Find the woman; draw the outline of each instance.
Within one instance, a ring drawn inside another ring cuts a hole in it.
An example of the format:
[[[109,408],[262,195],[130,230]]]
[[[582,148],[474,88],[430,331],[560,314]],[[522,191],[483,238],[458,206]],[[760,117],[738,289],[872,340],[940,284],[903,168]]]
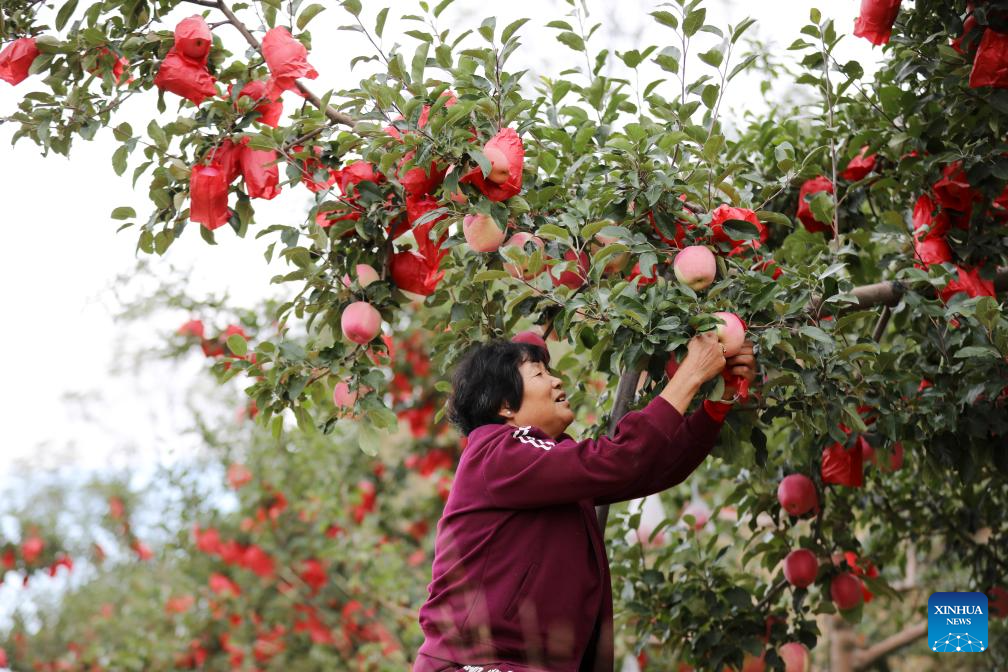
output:
[[[703,333],[690,340],[687,355],[664,390],[643,409],[625,414],[612,437],[576,441],[563,432],[575,418],[558,379],[548,371],[549,353],[534,344],[495,341],[473,346],[454,372],[449,417],[468,439],[438,528],[429,597],[418,615],[425,637],[412,671],[416,672],[611,672],[614,668],[611,583],[604,544],[593,507],[646,496],[680,483],[700,464],[713,447],[730,404],[705,401],[702,409],[683,417],[700,386],[726,369],[751,383],[757,366],[748,340],[739,354],[725,361],[724,350],[713,333]],[[728,389],[724,399],[731,399],[735,389]]]

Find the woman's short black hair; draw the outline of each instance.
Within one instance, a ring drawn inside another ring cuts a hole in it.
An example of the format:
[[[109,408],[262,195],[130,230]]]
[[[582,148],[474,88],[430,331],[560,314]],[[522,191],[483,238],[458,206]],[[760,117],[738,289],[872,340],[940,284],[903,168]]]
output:
[[[506,420],[498,413],[503,403],[516,410],[520,407],[524,392],[523,381],[518,367],[525,362],[548,363],[548,354],[540,347],[532,344],[496,339],[475,344],[468,349],[456,367],[452,377],[452,393],[448,401],[448,418],[466,436],[475,428],[487,424],[503,424]]]

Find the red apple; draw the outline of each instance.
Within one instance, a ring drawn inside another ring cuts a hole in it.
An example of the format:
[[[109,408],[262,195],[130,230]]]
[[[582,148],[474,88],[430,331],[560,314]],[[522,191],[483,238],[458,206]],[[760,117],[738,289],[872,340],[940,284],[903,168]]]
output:
[[[499,185],[503,184],[508,180],[510,171],[508,158],[502,150],[496,147],[483,147],[483,153],[489,161],[491,165],[491,170],[486,179],[495,184]]]
[[[784,509],[792,516],[801,516],[818,507],[818,498],[814,484],[811,479],[802,474],[791,474],[782,479],[777,492],[778,500]]]
[[[778,650],[778,654],[785,665],[785,672],[810,672],[811,668],[811,662],[808,649],[800,643],[796,642],[790,642],[781,646]]]
[[[673,268],[677,279],[682,283],[690,287],[695,291],[705,289],[713,283],[716,273],[716,260],[714,254],[705,246],[694,245],[685,248],[677,254],[673,263]]]
[[[489,215],[484,214],[466,215],[463,220],[463,233],[466,241],[472,250],[478,252],[492,252],[498,250],[504,240],[505,233]]]
[[[369,343],[381,330],[381,314],[370,303],[363,301],[356,301],[345,308],[341,317],[341,326],[344,336],[349,340],[355,343],[362,344]]]
[[[786,556],[783,569],[786,580],[792,585],[799,588],[806,588],[815,581],[818,570],[818,562],[814,553],[807,549],[796,549]]]
[[[853,574],[849,572],[842,572],[832,579],[830,586],[830,595],[833,602],[840,611],[844,611],[855,608],[861,604],[863,599],[862,586],[861,581]]]
[[[577,260],[577,272],[566,270],[561,272],[558,278],[553,272],[551,267],[549,273],[554,286],[564,285],[573,290],[577,289],[585,283],[590,263],[588,255],[584,252],[576,253],[572,250],[567,250],[564,255],[565,261],[573,261]]]
[[[542,239],[528,232],[517,232],[510,237],[501,247],[507,247],[512,246],[524,250],[525,245],[530,242],[541,250],[544,250],[544,243]],[[534,276],[527,272],[527,268],[521,268],[515,264],[504,262],[503,267],[512,277],[527,280],[531,280]]]
[[[732,357],[740,352],[745,339],[745,328],[740,318],[733,313],[723,311],[714,313],[715,316],[721,319],[724,323],[717,326],[717,334],[720,342],[725,348],[725,357]]]

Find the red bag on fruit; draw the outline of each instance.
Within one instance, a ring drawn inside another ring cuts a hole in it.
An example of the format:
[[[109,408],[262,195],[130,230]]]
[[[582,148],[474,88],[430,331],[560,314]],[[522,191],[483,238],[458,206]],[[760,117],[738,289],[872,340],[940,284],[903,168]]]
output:
[[[948,215],[944,212],[935,213],[935,204],[927,194],[920,196],[915,205],[913,213],[913,224],[915,239],[944,238],[950,227]],[[923,230],[927,226],[927,231]]]
[[[863,146],[857,155],[850,160],[841,175],[846,181],[857,181],[862,179],[874,170],[877,158],[877,154],[872,154],[865,156],[869,146]]]
[[[188,60],[201,66],[206,67],[212,43],[212,34],[208,25],[202,17],[197,15],[193,15],[177,23],[174,33],[174,50]]]
[[[277,156],[275,150],[256,150],[248,146],[249,141],[247,137],[242,139],[242,151],[240,157],[240,167],[248,195],[252,198],[272,199],[280,193],[278,167],[276,163]]]
[[[27,78],[31,64],[40,53],[37,48],[35,38],[26,37],[17,39],[6,45],[0,53],[0,78],[13,85],[17,84]]]
[[[814,217],[807,198],[821,192],[834,193],[834,187],[831,181],[822,175],[802,183],[798,197],[797,217],[809,232],[823,232],[831,229],[831,222],[821,222]]]
[[[969,82],[971,88],[987,87],[1008,88],[1008,33],[1002,33],[989,28],[984,33],[975,56]]]
[[[961,292],[965,293],[971,298],[983,296],[996,297],[992,281],[981,278],[979,274],[979,267],[971,269],[958,267],[958,278],[949,282],[944,289],[939,291],[939,295],[942,301],[946,302],[954,295]]]
[[[766,227],[757,217],[754,211],[744,208],[738,208],[723,204],[711,212],[711,227],[713,242],[718,243],[725,242],[735,246],[728,256],[740,253],[745,249],[757,249],[769,238],[769,232]],[[758,239],[739,241],[730,238],[723,228],[724,223],[730,220],[738,220],[750,222],[758,229]]]
[[[854,35],[865,38],[876,45],[887,44],[891,36],[891,31],[900,7],[900,0],[862,0],[860,13],[855,22]]]
[[[296,85],[296,78],[316,79],[319,73],[307,61],[307,49],[303,44],[293,37],[286,27],[277,27],[269,30],[263,38],[261,46],[262,54],[271,73],[268,90],[271,98],[278,99],[282,91],[288,90],[300,93]]]
[[[190,220],[201,224],[209,230],[213,230],[228,222],[230,216],[227,202],[228,194],[228,184],[224,172],[217,166],[196,165],[192,169],[190,179]]]
[[[821,474],[824,483],[843,485],[849,487],[863,487],[863,454],[866,443],[865,439],[859,436],[851,448],[847,449],[841,443],[836,442],[825,448],[822,455]]]
[[[391,273],[393,281],[400,289],[424,296],[432,294],[445,273],[438,270],[437,264],[431,265],[424,256],[414,251],[410,250],[394,254],[391,261]]]
[[[267,82],[260,80],[255,80],[247,83],[243,86],[238,95],[238,100],[242,97],[248,97],[258,102],[253,110],[260,115],[258,121],[263,124],[276,128],[283,111],[283,103],[280,97],[269,96]],[[232,87],[229,84],[229,95]]]
[[[162,62],[154,79],[153,83],[160,89],[174,93],[199,105],[207,98],[217,94],[216,81],[209,73],[203,65],[185,58],[173,47]]]

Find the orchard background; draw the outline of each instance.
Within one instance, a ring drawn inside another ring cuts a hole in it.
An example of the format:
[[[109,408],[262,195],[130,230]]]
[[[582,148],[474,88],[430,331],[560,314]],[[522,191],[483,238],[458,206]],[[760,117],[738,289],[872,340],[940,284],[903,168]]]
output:
[[[405,669],[421,638],[415,616],[429,578],[434,528],[463,442],[442,420],[446,370],[470,341],[532,329],[543,331],[578,416],[575,433],[598,434],[662,385],[668,362],[715,310],[732,310],[746,320],[766,377],[729,417],[716,457],[684,485],[607,516],[621,658],[627,669],[785,669],[778,653],[796,641],[810,648],[817,669],[946,669],[924,642],[926,596],[937,590],[984,590],[991,603],[991,644],[985,654],[955,658],[960,669],[1004,668],[1008,541],[1001,520],[1008,498],[1008,328],[1003,311],[1008,165],[1005,142],[1008,2],[910,2],[857,32],[883,43],[888,17],[896,21],[887,45],[851,58],[854,6],[841,22],[797,2],[788,5],[804,22],[770,46],[760,25],[699,2],[647,4],[635,24],[591,4],[559,3],[550,16],[485,18],[462,0],[386,8],[352,2],[4,2],[1,64],[4,137],[45,158],[23,190],[5,190],[5,208],[22,208],[18,229],[60,232],[51,242],[4,246],[28,270],[5,284],[26,317],[9,352],[19,359],[38,334],[30,323],[47,307],[40,290],[76,291],[58,263],[58,249],[85,231],[91,263],[117,265],[137,254],[104,295],[119,317],[115,367],[154,381],[118,405],[73,398],[82,451],[109,453],[96,442],[156,446],[156,459],[113,461],[82,475],[22,433],[34,457],[9,473],[0,538],[3,609],[0,662],[16,669]],[[69,328],[4,393],[31,399],[34,385],[58,386],[62,361],[93,358]],[[715,286],[695,294],[671,275],[676,248],[699,242],[719,252]],[[382,335],[358,345],[343,337],[342,315],[354,301],[367,301],[382,313]],[[813,479],[818,510],[790,517],[777,500],[778,483],[793,473]],[[784,578],[784,557],[801,547],[817,557],[816,580],[800,589]],[[536,235],[541,243],[475,252],[495,228]],[[489,182],[500,160],[486,143],[507,127],[516,132],[504,151],[505,183]],[[45,433],[60,410],[37,407],[13,417]],[[145,409],[150,390],[176,379],[169,412]],[[80,187],[109,217],[82,222],[73,198]],[[86,186],[108,164],[117,175],[111,194]],[[62,215],[39,219],[29,201],[60,201]],[[837,584],[851,583],[863,592],[839,613]],[[253,108],[280,95],[284,114],[274,122]],[[463,218],[478,214],[482,233],[465,236]],[[894,3],[865,1],[861,19]],[[367,285],[358,264],[370,264],[380,279]],[[205,268],[174,265],[197,254]],[[5,156],[4,171],[27,172]],[[254,49],[272,28],[264,56]]]

